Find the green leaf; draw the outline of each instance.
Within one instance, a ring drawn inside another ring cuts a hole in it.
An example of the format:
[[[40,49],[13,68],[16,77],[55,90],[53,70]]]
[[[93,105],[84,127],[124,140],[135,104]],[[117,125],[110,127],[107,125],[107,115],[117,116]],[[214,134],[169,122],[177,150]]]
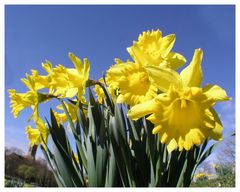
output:
[[[65,155],[64,154],[61,150],[56,144],[57,143],[53,142],[53,150],[56,157],[56,161],[59,169],[60,174],[62,177],[67,187],[73,187],[82,186],[81,181],[78,177],[78,176],[75,169],[73,168],[72,163],[70,158]]]
[[[119,151],[120,147],[117,143],[115,139],[115,137],[111,136],[110,137],[112,146],[114,155],[116,160],[116,162],[119,172],[122,183],[124,187],[129,187],[130,185],[129,186],[129,181],[127,175],[125,164],[121,153]]]
[[[96,155],[96,150],[93,145],[94,145],[93,140],[91,136],[88,136],[87,139],[87,159],[88,161],[87,166],[88,178],[89,186],[92,187],[97,187],[97,182],[96,165],[96,161],[95,163]]]
[[[178,180],[176,187],[182,187],[183,186],[184,176],[186,169],[187,169],[188,161],[189,160],[185,159],[184,164],[182,168],[181,173]]]
[[[62,100],[60,100],[61,103],[63,107],[65,113],[68,119],[68,121],[70,125],[71,130],[74,136],[74,137],[79,139],[78,136],[78,135],[75,129],[74,124],[70,115],[66,107],[66,106]]]
[[[98,85],[101,86],[101,87],[103,90],[106,97],[105,99],[106,101],[108,107],[109,105],[110,110],[113,115],[114,112],[114,104],[110,95],[109,94],[107,89],[106,88],[106,82],[105,82],[105,86],[101,83],[99,81]],[[104,82],[105,80],[105,79],[103,76]]]
[[[118,137],[118,134],[120,134],[124,140],[125,141],[127,141],[127,135],[126,133],[127,129],[125,120],[123,111],[120,104],[116,105],[115,106],[115,115],[114,119],[115,123],[114,121],[115,126],[114,131],[116,135],[114,136]]]
[[[101,116],[99,104],[97,103],[96,102],[92,93],[91,89],[89,87],[89,95],[90,103],[88,108],[89,124],[89,135],[91,135],[94,142],[96,142],[96,138],[98,134],[99,135],[100,126],[101,122],[101,118],[98,118]]]
[[[82,161],[84,168],[87,169],[88,163],[86,157],[86,153],[83,146],[82,145],[77,139],[76,141],[77,149],[79,153],[80,156],[79,160]]]
[[[78,122],[81,126],[84,133],[84,136],[86,136],[88,129],[89,125],[86,117],[85,116],[84,112],[83,111],[82,105],[80,103],[80,105],[77,112]]]
[[[104,187],[106,175],[107,159],[107,151],[105,146],[102,146],[98,145],[97,148],[96,162],[96,166],[97,182],[97,186],[100,187]]]
[[[108,166],[106,180],[105,186],[108,187],[112,187],[117,185],[117,175],[118,171],[116,163],[116,159],[115,158],[113,149],[111,143],[109,146],[109,154],[108,158],[110,158],[108,162]]]
[[[220,140],[219,142],[217,142],[210,146],[201,156],[198,161],[198,165],[200,165],[210,154],[211,156],[211,154],[215,149],[221,142]]]
[[[63,179],[66,186],[82,186],[83,184],[80,179],[78,173],[73,164],[72,157],[72,150],[69,142],[66,136],[65,129],[61,126],[63,125],[58,126],[57,122],[52,110],[51,111],[51,121],[52,125],[50,125],[48,121],[47,121],[51,135],[53,140],[52,145],[54,150],[54,154],[56,157],[55,159],[57,167],[58,167],[59,173]]]
[[[134,121],[129,118],[126,118],[128,127],[129,128],[130,136],[131,139],[137,141],[139,141],[141,136],[140,137],[141,127],[138,123],[140,122],[138,121]]]
[[[63,179],[62,178],[57,167],[53,154],[51,154],[50,150],[49,150],[46,145],[45,148],[41,145],[41,148],[45,158],[49,164],[51,168],[55,178],[58,186],[61,187],[66,187],[66,186]],[[47,150],[44,149],[46,149],[47,147]]]

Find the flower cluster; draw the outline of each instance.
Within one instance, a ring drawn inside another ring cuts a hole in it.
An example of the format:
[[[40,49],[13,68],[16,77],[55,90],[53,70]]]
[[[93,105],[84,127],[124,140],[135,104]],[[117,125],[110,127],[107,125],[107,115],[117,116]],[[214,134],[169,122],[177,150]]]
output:
[[[47,75],[39,75],[37,70],[31,70],[32,75],[26,74],[26,78],[22,78],[21,80],[29,90],[25,93],[17,93],[16,90],[12,89],[9,90],[9,94],[11,99],[11,103],[12,113],[16,119],[22,110],[26,108],[31,107],[33,110],[32,116],[30,118],[36,123],[36,128],[32,128],[31,126],[26,126],[26,133],[30,142],[30,146],[41,144],[45,142],[46,144],[49,133],[49,131],[44,121],[40,117],[38,110],[38,107],[40,103],[49,101],[52,98],[72,98],[76,96],[80,102],[86,102],[84,95],[85,91],[86,83],[89,77],[90,64],[86,58],[83,63],[80,59],[73,54],[69,52],[69,57],[76,68],[66,68],[60,64],[53,68],[51,62],[47,61],[42,64],[42,68],[46,71]],[[66,107],[70,114],[75,123],[76,122],[77,110],[76,105],[65,103]],[[55,115],[59,123],[65,123],[67,119],[66,113],[60,113],[54,112]],[[58,109],[63,110],[61,106],[57,106]]]
[[[220,86],[210,84],[202,87],[203,74],[201,67],[203,53],[201,49],[196,49],[193,55],[192,61],[180,72],[176,71],[186,63],[185,57],[181,54],[172,51],[176,39],[174,34],[163,36],[160,30],[144,32],[138,36],[138,41],[134,41],[132,46],[127,48],[127,50],[132,59],[123,62],[119,59],[115,59],[115,63],[107,70],[105,78],[101,78],[95,87],[95,90],[99,104],[103,103],[105,96],[103,89],[99,84],[105,84],[110,96],[115,103],[122,103],[131,106],[127,116],[134,120],[144,117],[154,124],[152,134],[159,134],[160,142],[167,145],[168,152],[171,152],[176,149],[183,150],[190,150],[193,145],[200,145],[207,138],[221,140],[222,136],[222,125],[218,116],[213,107],[217,102],[229,100],[229,98],[224,90]],[[38,114],[38,105],[52,98],[70,98],[77,97],[76,103],[81,102],[86,103],[85,95],[85,89],[89,81],[89,76],[90,64],[86,58],[83,62],[77,57],[71,53],[68,55],[76,68],[66,68],[61,65],[57,65],[54,69],[49,61],[41,65],[48,75],[43,76],[39,75],[37,70],[33,70],[31,75],[26,75],[27,78],[22,80],[29,90],[25,93],[16,93],[16,90],[9,90],[13,116],[17,117],[24,108],[30,107],[34,110],[32,117],[36,124],[36,130],[28,126],[26,130],[31,145],[36,145],[44,140],[47,142],[48,130],[43,121]],[[77,105],[65,103],[74,123],[77,119]],[[59,114],[55,112],[55,116],[59,123],[65,123],[67,118],[65,113]],[[48,90],[47,94],[42,92]]]
[[[114,89],[118,90],[118,94],[116,102],[121,103],[125,103],[132,106],[128,113],[128,117],[136,120],[147,115],[147,120],[151,121],[155,126],[151,133],[160,135],[160,143],[166,143],[169,153],[179,147],[179,150],[190,150],[193,145],[199,145],[207,138],[218,140],[222,140],[222,125],[218,116],[213,107],[218,101],[230,100],[225,91],[219,86],[211,84],[201,87],[203,76],[201,66],[203,55],[202,49],[196,49],[191,62],[179,74],[176,70],[185,64],[186,60],[183,55],[171,51],[175,41],[175,35],[168,35],[163,38],[161,32],[158,30],[143,32],[139,37],[137,42],[133,42],[133,45],[127,49],[133,61],[122,62],[120,60],[107,71],[106,82],[110,89]]]

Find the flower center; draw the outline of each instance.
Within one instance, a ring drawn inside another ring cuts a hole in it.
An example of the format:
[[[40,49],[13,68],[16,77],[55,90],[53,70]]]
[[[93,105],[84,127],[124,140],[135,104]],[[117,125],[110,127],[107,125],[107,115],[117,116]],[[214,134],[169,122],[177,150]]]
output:
[[[201,106],[201,102],[198,102],[197,97],[195,97],[194,93],[193,95],[191,89],[187,89],[176,90],[172,90],[171,96],[172,94],[172,100],[171,104],[167,106],[164,115],[166,121],[165,121],[171,129],[179,130],[179,132],[182,132],[189,131],[189,129],[199,127],[201,124],[202,116],[201,118],[201,113],[202,109]]]
[[[152,58],[157,59],[158,59],[161,54],[161,52],[159,46],[156,46],[158,45],[154,42],[152,43],[147,46],[147,47],[145,52],[151,56]]]
[[[145,95],[149,88],[150,84],[150,82],[148,76],[146,72],[137,72],[135,73],[134,73],[128,77],[129,83],[129,90],[134,93],[138,95]]]

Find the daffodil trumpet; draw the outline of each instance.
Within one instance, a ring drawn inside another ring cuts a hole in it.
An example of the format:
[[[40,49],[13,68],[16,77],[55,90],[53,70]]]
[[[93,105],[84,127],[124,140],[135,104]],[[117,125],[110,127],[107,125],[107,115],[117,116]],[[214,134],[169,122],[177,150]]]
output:
[[[154,66],[146,66],[145,68],[149,75],[151,82],[163,92],[151,100],[132,107],[128,113],[128,118],[137,119],[149,114],[151,115],[146,118],[156,126],[152,131],[153,134],[159,134],[161,143],[166,143],[169,153],[176,149],[183,150],[190,150],[193,145],[201,145],[205,139],[210,138],[216,140],[222,140],[222,125],[218,116],[213,107],[217,101],[226,101],[230,99],[222,88],[216,85],[207,85],[202,88],[200,87],[203,77],[201,67],[203,53],[201,49],[196,49],[191,63],[185,68],[184,68],[180,74],[173,70]]]

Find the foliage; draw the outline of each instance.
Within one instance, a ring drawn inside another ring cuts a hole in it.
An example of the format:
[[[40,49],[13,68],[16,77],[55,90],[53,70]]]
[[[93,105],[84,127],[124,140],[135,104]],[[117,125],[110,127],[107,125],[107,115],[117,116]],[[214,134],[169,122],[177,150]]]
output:
[[[106,98],[101,106],[95,100],[89,88],[89,97],[90,104],[88,108],[88,117],[85,116],[81,104],[78,109],[78,117],[76,127],[72,122],[67,110],[65,111],[69,119],[71,129],[76,143],[77,153],[77,160],[74,155],[74,152],[66,135],[64,127],[58,124],[53,112],[51,110],[51,123],[47,122],[50,130],[50,134],[53,140],[53,153],[47,146],[41,147],[53,170],[59,186],[92,186],[118,186],[133,187],[148,186],[152,187],[157,186],[189,186],[197,167],[211,152],[216,145],[206,148],[208,141],[207,139],[200,147],[195,146],[189,151],[180,151],[176,150],[171,153],[168,153],[166,145],[159,142],[159,136],[150,134],[153,124],[144,118],[136,121],[126,118],[127,107],[124,105],[114,104],[105,88]]]
[[[36,168],[32,166],[29,166],[24,164],[19,166],[17,171],[19,175],[27,181],[32,181],[37,172]]]
[[[5,179],[5,187],[23,187],[24,186],[24,182],[23,182],[19,180],[15,180]]]
[[[197,179],[195,183],[194,181],[191,185],[193,187],[235,187],[235,172],[234,167],[231,163],[230,165],[223,164],[216,168],[216,177],[211,179],[207,178],[209,177],[204,177],[200,179]]]
[[[55,186],[57,185],[54,177],[52,173],[49,169],[47,165],[47,162],[43,159],[32,160],[29,156],[22,156],[23,152],[19,153],[21,154],[16,154],[15,151],[19,151],[19,148],[18,150],[6,149],[5,154],[5,178],[7,178],[11,180],[17,181],[21,180],[22,182],[25,181],[29,181],[35,183],[35,185],[44,187],[48,187]]]

